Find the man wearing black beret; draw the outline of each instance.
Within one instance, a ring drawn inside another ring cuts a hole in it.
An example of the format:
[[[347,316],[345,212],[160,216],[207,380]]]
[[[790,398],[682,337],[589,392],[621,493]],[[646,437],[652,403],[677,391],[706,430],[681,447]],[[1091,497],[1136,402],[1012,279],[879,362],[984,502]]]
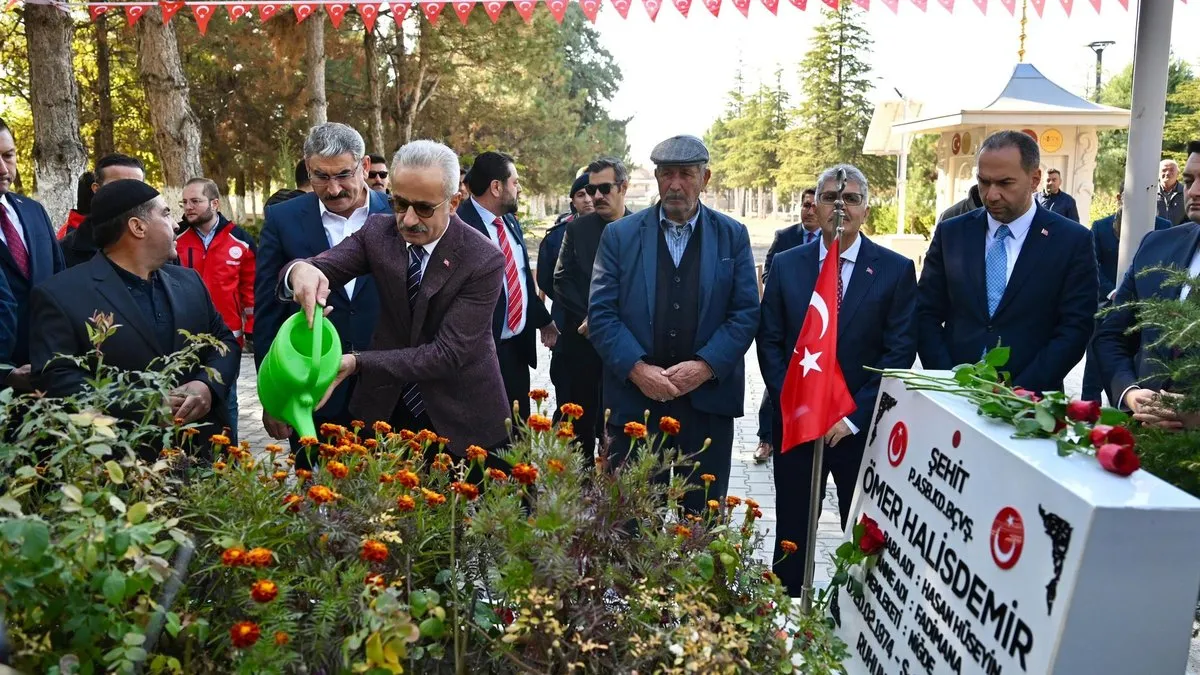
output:
[[[34,289],[32,303],[31,359],[34,388],[56,397],[73,395],[85,387],[90,370],[56,355],[81,356],[93,349],[87,329],[94,314],[110,314],[118,328],[100,347],[105,365],[134,372],[156,368],[186,344],[180,331],[212,335],[225,345],[224,354],[213,348],[203,350],[200,364],[178,380],[168,400],[172,416],[186,423],[203,422],[198,448],[208,447],[208,437],[233,424],[224,401],[241,355],[236,340],[215,308],[200,277],[193,270],[165,263],[175,255],[174,225],[169,208],[155,188],[136,180],[120,180],[104,185],[93,197],[91,217],[95,225],[94,238],[100,250],[90,261],[64,271]],[[141,418],[143,411],[107,410],[115,416]],[[220,375],[220,381],[208,375],[208,368]]]

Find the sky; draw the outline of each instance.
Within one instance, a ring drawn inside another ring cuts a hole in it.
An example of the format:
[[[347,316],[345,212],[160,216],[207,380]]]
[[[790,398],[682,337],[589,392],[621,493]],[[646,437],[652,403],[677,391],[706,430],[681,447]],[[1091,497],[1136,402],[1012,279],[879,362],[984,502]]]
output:
[[[809,36],[820,19],[821,0],[809,0],[805,12],[782,0],[775,17],[757,0],[751,0],[748,19],[728,0],[723,0],[719,17],[713,17],[700,0],[694,0],[686,19],[666,0],[655,22],[651,22],[640,0],[634,0],[625,20],[606,1],[596,23],[602,42],[623,69],[623,84],[609,107],[614,117],[632,117],[627,130],[633,162],[647,167],[654,144],[679,132],[702,136],[722,111],[740,65],[750,91],[762,81],[773,82],[777,68],[784,68],[783,82],[796,101],[801,94],[796,67],[809,47]],[[895,88],[910,100],[924,103],[923,114],[991,103],[1007,81],[1017,60],[1020,8],[1011,17],[998,0],[991,0],[985,17],[971,0],[958,0],[952,15],[934,0],[923,13],[909,0],[901,0],[898,15],[876,0],[865,18],[874,43],[870,60],[877,83],[872,100],[897,99]],[[1025,59],[1053,81],[1079,95],[1086,95],[1094,84],[1096,56],[1087,43],[1103,40],[1116,41],[1103,54],[1104,78],[1118,72],[1133,60],[1136,12],[1124,10],[1116,0],[1103,0],[1100,15],[1087,0],[1076,0],[1068,18],[1059,0],[1047,0],[1042,19],[1029,7]],[[1200,40],[1195,38],[1200,24],[1200,0],[1174,1],[1172,51],[1200,71]]]

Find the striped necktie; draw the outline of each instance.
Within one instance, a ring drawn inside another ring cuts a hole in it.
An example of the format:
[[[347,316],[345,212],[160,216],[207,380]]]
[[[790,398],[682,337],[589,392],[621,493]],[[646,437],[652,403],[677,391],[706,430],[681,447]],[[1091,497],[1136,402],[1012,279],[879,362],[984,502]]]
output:
[[[14,224],[8,214],[7,209],[4,204],[0,202],[0,230],[4,235],[9,251],[19,271],[26,279],[30,278],[30,266],[28,252]]]
[[[522,312],[523,298],[519,275],[515,261],[515,257],[502,219],[498,217],[492,223],[496,227],[499,246],[505,260],[505,277],[507,301],[506,322],[508,329],[515,333],[520,324]]]
[[[415,306],[416,300],[419,294],[423,276],[422,263],[427,254],[423,246],[409,245],[409,257],[410,261],[407,271],[407,284],[410,313]],[[402,400],[414,417],[418,417],[425,412],[425,406],[417,384],[411,382],[404,385],[401,392]]]

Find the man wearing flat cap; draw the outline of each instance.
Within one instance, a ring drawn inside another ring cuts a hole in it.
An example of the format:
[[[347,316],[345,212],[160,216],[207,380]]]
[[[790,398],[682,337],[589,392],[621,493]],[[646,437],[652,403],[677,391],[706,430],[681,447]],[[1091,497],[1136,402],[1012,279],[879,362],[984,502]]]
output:
[[[604,404],[611,409],[609,463],[615,468],[630,454],[630,439],[622,432],[626,422],[641,422],[647,409],[652,430],[663,415],[678,419],[682,431],[667,442],[694,456],[700,467],[678,467],[696,487],[682,500],[685,510],[701,512],[707,499],[722,499],[727,491],[732,452],[734,419],[744,413],[744,357],[757,331],[759,306],[754,262],[746,226],[701,204],[699,198],[711,176],[708,150],[700,139],[682,134],[663,141],[651,153],[661,201],[645,210],[612,223],[604,230],[594,265],[587,319],[591,341],[604,365]],[[701,475],[716,477],[704,492]]]
[[[227,391],[237,373],[240,356],[239,345],[214,306],[200,277],[191,269],[165,263],[175,255],[174,226],[170,210],[157,190],[141,181],[125,179],[106,184],[97,191],[92,202],[93,237],[100,250],[89,262],[72,267],[34,288],[32,299],[31,361],[34,387],[54,397],[71,396],[84,388],[91,371],[56,355],[81,356],[93,349],[88,333],[89,321],[97,312],[111,315],[118,328],[100,347],[105,365],[128,371],[149,370],[186,345],[180,330],[214,336],[227,347],[223,354],[212,348],[205,349],[196,368],[180,377],[168,400],[172,417],[187,423],[204,422],[199,447],[208,447],[207,437],[237,423],[228,418]],[[142,410],[108,410],[114,416],[141,418]],[[220,381],[206,374],[209,368],[220,375]]]

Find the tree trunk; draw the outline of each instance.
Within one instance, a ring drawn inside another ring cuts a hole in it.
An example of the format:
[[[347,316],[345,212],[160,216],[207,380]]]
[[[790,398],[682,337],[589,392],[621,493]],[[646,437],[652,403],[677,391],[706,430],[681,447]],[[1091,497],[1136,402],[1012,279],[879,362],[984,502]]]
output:
[[[325,64],[326,66],[324,27],[323,17],[315,11],[313,16],[309,16],[305,24],[306,44],[305,67],[307,71],[307,85],[308,97],[306,105],[310,125],[315,126],[328,122],[327,111]]]
[[[377,39],[372,31],[364,31],[364,65],[366,70],[370,108],[369,123],[370,149],[374,152],[384,154],[386,159],[390,160],[390,154],[393,149],[385,144],[384,137],[382,115],[382,89],[378,69]]]
[[[45,206],[54,225],[64,222],[68,212],[74,205],[76,180],[85,171],[87,158],[80,136],[79,97],[72,64],[74,24],[69,14],[51,5],[30,3],[25,6],[25,27],[27,43],[38,47],[29,51],[31,105],[34,131],[33,146],[34,172],[38,196]]]
[[[201,136],[198,118],[190,106],[188,82],[183,71],[175,33],[172,25],[163,23],[160,8],[148,9],[137,25],[138,67],[141,82],[144,89],[157,151],[162,168],[168,204],[178,201],[185,181],[202,174],[200,151]]]
[[[244,222],[246,214],[246,174],[244,170],[239,170],[235,180],[235,191],[236,199],[234,203],[234,221],[240,223]]]
[[[757,217],[761,218],[765,218],[767,214],[766,190],[761,186],[757,188]]]
[[[94,160],[115,152],[114,129],[114,118],[112,104],[110,57],[108,38],[107,13],[102,13],[96,17],[93,26],[96,50],[96,62],[97,70],[96,89],[98,121],[93,140],[93,150]]]

